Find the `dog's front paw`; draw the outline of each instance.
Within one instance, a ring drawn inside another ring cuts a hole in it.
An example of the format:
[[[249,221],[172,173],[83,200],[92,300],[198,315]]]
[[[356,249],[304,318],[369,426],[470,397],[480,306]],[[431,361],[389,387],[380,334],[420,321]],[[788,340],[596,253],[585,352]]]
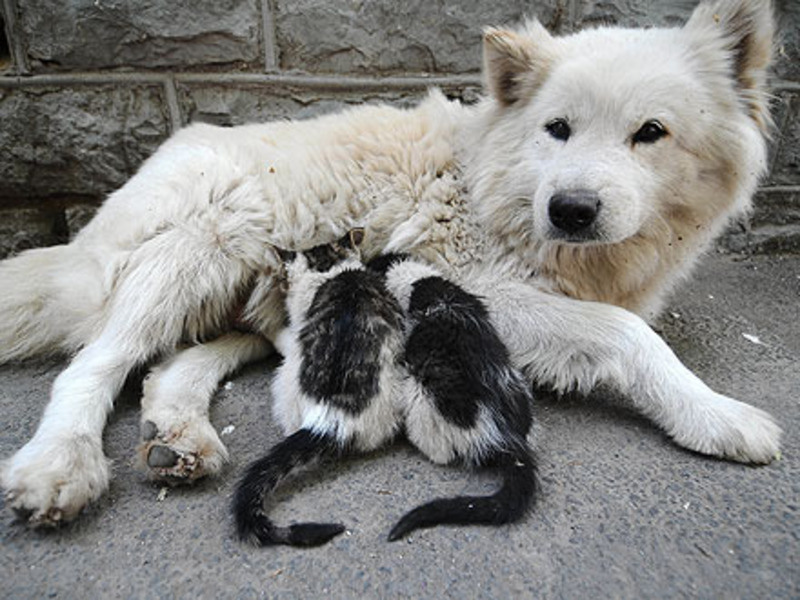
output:
[[[169,426],[165,425],[160,426],[151,420],[145,420],[141,427],[142,442],[138,449],[139,463],[153,478],[171,483],[180,483],[191,482],[204,476],[217,474],[228,459],[228,453],[211,424],[206,420],[195,420]]]
[[[110,461],[103,455],[101,440],[85,435],[70,437],[33,439],[3,464],[1,478],[7,504],[20,516],[34,526],[55,526],[76,517],[83,507],[95,500],[107,489],[110,476]]]
[[[673,433],[674,440],[682,446],[701,453],[746,463],[763,464],[769,463],[779,456],[781,431],[771,415],[757,408],[721,395],[715,395],[712,401],[706,403],[684,423],[680,431]]]

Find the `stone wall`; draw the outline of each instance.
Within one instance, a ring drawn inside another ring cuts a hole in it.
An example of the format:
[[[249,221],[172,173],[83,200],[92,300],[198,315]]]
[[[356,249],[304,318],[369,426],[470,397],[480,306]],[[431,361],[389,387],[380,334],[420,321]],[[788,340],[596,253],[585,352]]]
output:
[[[190,121],[203,121],[226,125],[284,117],[305,117],[364,102],[414,103],[431,85],[441,86],[449,95],[473,101],[480,91],[480,29],[485,24],[514,24],[527,15],[536,15],[553,31],[562,32],[597,23],[636,25],[680,24],[691,11],[693,2],[652,0],[410,0],[400,3],[389,0],[151,0],[145,4],[128,0],[2,0],[0,61],[0,257],[28,247],[64,242],[90,217],[105,195],[125,182],[169,134]],[[724,238],[728,248],[775,252],[800,248],[800,1],[776,0],[782,35],[772,79],[777,130],[771,149],[770,174],[759,193],[756,213]]]

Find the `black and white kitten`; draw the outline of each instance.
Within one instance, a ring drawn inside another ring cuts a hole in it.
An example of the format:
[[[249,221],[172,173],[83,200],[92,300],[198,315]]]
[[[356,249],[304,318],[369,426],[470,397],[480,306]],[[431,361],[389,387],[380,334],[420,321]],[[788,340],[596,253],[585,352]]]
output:
[[[388,540],[397,540],[414,529],[444,524],[505,524],[521,519],[534,502],[538,485],[536,461],[527,439],[533,423],[531,386],[511,363],[508,351],[490,321],[488,312],[480,299],[444,277],[432,267],[399,255],[386,255],[369,263],[373,269],[385,272],[387,287],[403,308],[406,320],[402,363],[408,374],[403,391],[404,425],[407,438],[435,463],[460,462],[472,467],[487,468],[502,475],[502,486],[491,496],[465,496],[437,499],[408,512],[392,529]]]
[[[305,523],[282,527],[275,525],[266,514],[264,504],[281,480],[296,470],[320,458],[339,455],[347,451],[370,451],[396,436],[402,417],[396,403],[401,375],[397,360],[402,348],[402,313],[395,299],[388,293],[380,276],[365,269],[359,258],[358,247],[363,237],[363,229],[354,229],[335,243],[317,246],[304,252],[279,251],[286,270],[288,325],[275,343],[285,358],[273,381],[274,414],[288,437],[277,445],[265,456],[250,465],[235,494],[233,510],[239,537],[261,545],[283,544],[301,546],[319,545],[344,531],[344,525],[329,523]]]
[[[530,393],[520,374],[509,366],[507,352],[497,337],[480,302],[427,267],[403,257],[385,257],[374,263],[377,269],[365,269],[356,252],[364,231],[355,229],[339,241],[300,253],[282,252],[286,266],[289,325],[276,344],[285,356],[273,383],[275,413],[285,432],[294,432],[249,467],[236,492],[233,508],[239,537],[261,545],[284,544],[304,546],[320,545],[345,530],[341,524],[305,523],[280,528],[269,519],[263,505],[282,479],[297,469],[321,457],[340,455],[346,451],[371,451],[393,438],[404,423],[410,440],[435,462],[446,463],[461,460],[471,465],[496,468],[503,472],[504,484],[494,496],[445,498],[419,507],[404,517],[389,535],[392,541],[416,528],[445,523],[507,523],[521,518],[532,502],[536,485],[535,464],[524,438],[531,425]],[[403,327],[404,316],[398,298],[408,311],[407,328]],[[445,293],[439,300],[430,296]]]

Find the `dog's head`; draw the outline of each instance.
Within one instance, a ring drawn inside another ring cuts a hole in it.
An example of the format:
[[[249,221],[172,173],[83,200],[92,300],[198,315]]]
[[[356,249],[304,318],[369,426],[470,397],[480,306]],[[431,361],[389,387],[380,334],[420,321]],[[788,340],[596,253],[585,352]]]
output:
[[[600,28],[554,38],[535,20],[520,30],[487,29],[484,38],[485,77],[491,98],[484,106],[480,147],[473,148],[471,186],[485,220],[514,246],[550,244],[564,245],[617,244],[666,225],[676,242],[685,227],[714,236],[730,214],[746,208],[765,163],[764,138],[769,121],[764,72],[770,61],[773,25],[769,0],[719,0],[699,5],[683,28],[622,29]]]

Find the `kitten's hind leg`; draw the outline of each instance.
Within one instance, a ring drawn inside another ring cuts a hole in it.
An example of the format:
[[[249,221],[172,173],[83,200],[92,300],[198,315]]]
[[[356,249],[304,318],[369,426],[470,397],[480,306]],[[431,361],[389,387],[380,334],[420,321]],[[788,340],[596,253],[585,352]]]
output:
[[[238,537],[259,546],[280,545],[311,547],[323,544],[345,531],[344,525],[333,523],[299,523],[286,527],[278,526],[269,519],[264,504],[281,481],[296,470],[324,456],[338,455],[342,450],[341,446],[333,436],[316,433],[308,429],[300,429],[273,447],[267,455],[250,464],[235,493],[232,506]]]

